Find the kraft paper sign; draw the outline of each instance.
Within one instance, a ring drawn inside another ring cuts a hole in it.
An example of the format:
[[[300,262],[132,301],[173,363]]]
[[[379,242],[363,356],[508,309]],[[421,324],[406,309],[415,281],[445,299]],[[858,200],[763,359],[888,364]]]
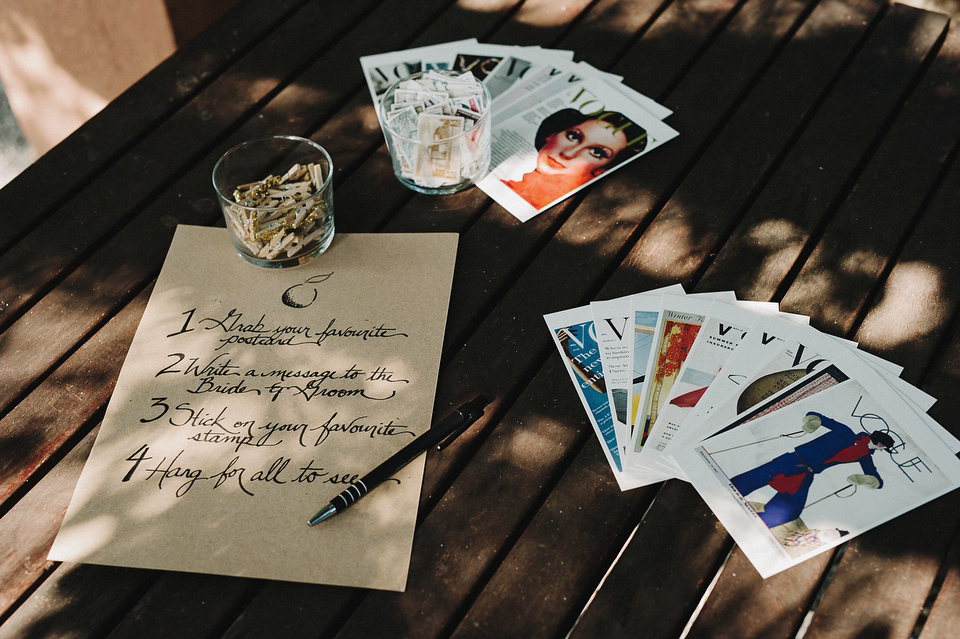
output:
[[[49,558],[58,560],[396,590],[405,588],[422,477],[423,456],[343,514],[308,528],[307,519],[348,485],[429,428],[457,245],[456,234],[339,234],[328,251],[308,265],[278,271],[249,265],[235,254],[224,229],[180,226],[128,354],[100,430]]]

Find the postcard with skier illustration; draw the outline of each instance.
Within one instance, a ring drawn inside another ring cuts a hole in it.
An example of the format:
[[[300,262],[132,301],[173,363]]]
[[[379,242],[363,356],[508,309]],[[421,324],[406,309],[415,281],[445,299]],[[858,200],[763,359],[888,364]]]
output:
[[[821,391],[717,435],[692,448],[682,450],[674,456],[689,479],[764,578],[836,546],[960,486],[960,462],[911,407],[876,376],[858,376],[835,383]]]

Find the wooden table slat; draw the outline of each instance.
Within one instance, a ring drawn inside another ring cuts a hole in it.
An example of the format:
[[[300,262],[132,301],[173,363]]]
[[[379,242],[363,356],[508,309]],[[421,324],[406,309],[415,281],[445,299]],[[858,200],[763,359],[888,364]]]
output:
[[[20,369],[15,382],[10,371],[0,372],[0,411],[24,389],[24,381],[43,375],[50,361],[54,361],[90,328],[90,324],[77,326],[78,314],[64,315],[63,309],[76,307],[69,284],[61,287],[69,299],[48,295],[37,301],[53,280],[97,276],[96,272],[73,271],[75,261],[109,243],[123,240],[124,224],[178,175],[180,164],[195,161],[194,154],[210,152],[209,145],[222,141],[222,132],[197,127],[209,118],[250,118],[247,102],[267,98],[274,90],[270,83],[249,83],[248,77],[270,76],[285,67],[292,74],[312,55],[323,49],[328,38],[336,37],[342,23],[328,20],[323,9],[314,4],[307,7],[315,24],[300,13],[256,48],[261,55],[248,54],[191,102],[129,150],[134,161],[112,166],[86,186],[84,190],[35,227],[28,236],[0,256],[0,269],[6,276],[0,283],[0,292],[7,300],[6,316],[26,315],[4,331],[1,341],[5,348],[23,352]],[[145,253],[139,245],[120,245],[105,256],[113,272],[128,251],[138,257],[123,264],[126,268],[141,263],[147,270],[136,272],[140,283],[127,286],[135,290],[145,285],[145,277],[157,270],[177,219],[196,221],[197,211],[184,210],[182,203],[162,216],[155,240],[167,239],[159,244],[141,240],[143,247],[155,247],[157,251]],[[108,293],[84,310],[94,326],[117,302]],[[297,57],[287,51],[291,39],[309,39],[318,49],[303,50]],[[207,220],[217,205],[211,198],[201,212]],[[52,337],[37,344],[31,336],[44,332]],[[352,3],[353,11],[363,13],[364,4]],[[76,290],[97,290],[89,285],[79,285]],[[351,13],[344,12],[341,19],[347,21]],[[63,228],[71,228],[71,233],[58,232]]]
[[[133,224],[122,230],[88,261],[86,270],[70,275],[62,285],[44,298],[0,338],[0,343],[7,348],[29,350],[31,359],[27,361],[29,375],[40,377],[46,373],[42,364],[63,356],[65,347],[82,337],[105,315],[125,301],[131,290],[136,291],[154,276],[164,256],[175,223],[208,224],[217,220],[221,214],[209,191],[209,173],[220,153],[246,137],[282,133],[283,129],[264,129],[266,124],[288,123],[291,107],[289,100],[298,100],[296,107],[305,114],[318,111],[318,103],[294,87],[278,95],[262,114],[267,115],[250,121],[257,126],[244,127],[235,137],[224,142],[188,174],[205,196],[184,206],[180,189],[174,189],[163,193],[138,216],[152,221],[144,227]],[[89,317],[84,319],[75,304],[69,318],[58,310],[71,305],[75,290],[87,290],[99,275],[89,269],[94,264],[104,273],[116,271],[118,260],[123,261],[125,278],[113,277],[113,288],[98,287],[102,301],[82,309]],[[345,69],[342,76],[347,94],[358,92],[361,82]],[[331,62],[327,61],[325,65],[318,64],[308,70],[307,79],[317,78]],[[5,394],[7,403],[12,401],[18,388],[12,385],[0,392],[0,405]],[[35,346],[33,335],[46,333],[58,337]],[[17,473],[22,475],[34,462],[25,457],[25,466]],[[16,373],[23,379],[29,379],[22,368]],[[30,245],[43,240],[40,235],[35,235]],[[63,317],[56,327],[50,319]],[[354,55],[349,52],[342,55],[352,61]],[[318,17],[324,15],[322,10],[314,10]],[[379,130],[367,136],[381,136]],[[283,108],[285,115],[281,116],[276,112]],[[31,361],[36,361],[35,368],[29,368]],[[156,250],[146,251],[141,247],[151,247]],[[310,130],[301,130],[302,134],[309,135]],[[283,107],[270,107],[279,102]],[[24,253],[29,248],[24,240]]]
[[[711,132],[708,147],[698,156],[697,163],[625,260],[633,270],[666,272],[703,290],[713,290],[710,284],[699,283],[701,274],[740,223],[744,212],[769,178],[768,174],[792,147],[794,132],[808,120],[842,69],[842,62],[857,49],[867,27],[880,9],[876,3],[869,0],[865,2],[831,2],[817,4],[808,16],[803,4],[785,3],[775,14],[781,32],[787,32],[799,20],[794,37],[781,49],[746,95],[738,101],[737,109],[718,131]],[[705,83],[719,71],[708,68],[703,75],[695,75],[677,89],[682,101],[711,90]],[[630,293],[630,269],[620,269],[608,287],[610,295]],[[815,46],[808,42],[822,33],[830,33],[830,39]],[[723,275],[734,278],[743,270],[726,270]],[[761,31],[769,38],[772,24],[768,22]]]
[[[821,327],[836,334],[848,335],[861,314],[860,309],[871,293],[877,278],[908,237],[937,183],[942,180],[946,163],[960,133],[960,118],[955,117],[960,107],[960,94],[943,92],[942,87],[960,75],[960,30],[954,29],[938,51],[938,56],[889,129],[852,191],[824,232],[782,300],[786,308],[802,308],[816,317]],[[911,361],[921,361],[919,352],[912,358],[895,360],[911,369]],[[841,303],[828,307],[825,300],[837,298]],[[937,252],[941,259],[950,259],[946,253]],[[851,254],[860,260],[851,265]],[[908,170],[911,176],[909,180],[902,179]]]
[[[735,603],[743,599],[743,578],[739,572],[721,578],[709,603],[704,612],[705,628],[701,631],[695,626],[695,632],[690,636],[717,636],[718,627],[750,628],[756,617],[747,610],[740,610]],[[758,591],[774,593],[771,597],[780,597],[779,593],[787,590],[786,582],[791,584],[789,591],[811,592],[820,576],[816,574],[809,574],[810,582],[804,587],[798,588],[798,571],[791,571],[789,575],[779,575],[761,582],[758,578],[754,580]],[[781,627],[767,630],[773,634],[795,631],[804,619],[804,607],[801,602],[792,602],[784,608],[797,610],[799,614],[789,617],[779,614]],[[838,228],[827,234],[829,241],[841,245],[840,254],[848,255],[850,250],[843,245],[845,240],[855,239],[859,251],[866,244],[863,234],[852,235],[850,229],[844,232],[842,226],[837,224]],[[828,330],[835,329],[837,324],[849,327],[855,316],[855,312],[843,318],[843,322],[824,322],[825,318],[817,316],[817,304],[809,304],[801,307],[811,311],[816,322]],[[873,52],[869,40],[859,54],[860,58],[864,56],[872,60],[882,56]],[[882,213],[873,211],[863,213],[877,223],[883,224]],[[934,27],[929,34],[928,43],[932,46],[936,41],[940,31]],[[838,293],[837,298],[852,303],[852,295],[847,291]],[[886,47],[896,50],[902,39],[896,39]],[[926,593],[924,589],[916,586],[915,591],[919,594],[921,603]],[[872,39],[884,33],[882,23],[872,35]],[[835,158],[837,154],[822,150],[824,156]],[[891,207],[890,216],[897,215],[901,209]],[[894,225],[889,239],[896,239],[897,235]],[[862,272],[857,274],[869,283],[868,275]],[[877,253],[875,259],[883,262],[883,253]],[[905,608],[906,604],[900,598],[898,608]],[[844,85],[842,80],[836,90],[844,91]],[[835,314],[839,311],[836,303],[831,308]],[[914,64],[923,59],[922,56],[915,60]],[[874,276],[881,276],[882,272],[877,271]],[[893,225],[892,220],[887,226]],[[884,165],[881,157],[880,164]],[[782,188],[779,193],[784,194]],[[759,623],[766,623],[763,619]],[[792,306],[786,308],[798,308]]]
[[[762,266],[762,276],[738,283],[735,288],[744,299],[773,299],[811,237],[817,238],[832,214],[835,204],[847,195],[849,187],[865,158],[865,151],[882,132],[904,98],[904,94],[919,73],[921,63],[947,27],[946,18],[901,5],[895,5],[884,16],[772,177],[752,205],[703,278],[702,285],[708,288],[716,286],[717,272],[729,273],[734,267],[743,274],[752,266]],[[771,232],[775,246],[757,251],[751,233],[769,219],[784,220],[787,234]]]
[[[520,316],[522,306],[511,300],[512,296],[529,301],[535,298],[534,290],[542,289],[544,281],[562,281],[569,282],[564,291],[569,298],[566,303],[577,304],[576,289],[590,283],[590,272],[602,271],[603,267],[595,258],[613,244],[611,232],[622,232],[612,228],[619,221],[606,218],[603,226],[597,227],[597,217],[588,215],[582,221],[593,226],[590,237],[596,243],[584,245],[579,220],[570,219],[557,234],[567,236],[584,246],[578,250],[589,250],[594,257],[588,268],[576,254],[552,254],[549,247],[528,267],[520,281],[507,294],[502,315],[510,319],[509,323],[488,318],[484,326],[478,329],[477,337],[489,332],[489,338],[477,339],[467,344],[463,352],[457,354],[451,366],[455,369],[465,368],[460,362],[484,362],[494,370],[506,368],[513,370],[522,369],[516,360],[517,356],[526,356],[534,340],[540,340],[549,349],[545,333],[533,334],[526,332],[513,338],[517,344],[524,343],[523,352],[513,356],[514,348],[502,348],[511,335],[508,326],[518,325],[522,327],[535,326],[535,319]],[[353,618],[347,630],[339,636],[362,636],[371,630],[365,619],[371,619],[371,611],[364,614],[364,610],[383,610],[383,597],[375,594],[368,599]],[[590,211],[609,211],[615,208],[601,195],[591,192],[580,208],[591,202]],[[458,379],[451,382],[452,387],[477,386],[476,381]],[[568,277],[558,270],[562,268],[569,269],[580,264]],[[425,628],[422,618],[417,625],[427,636],[430,632],[430,627]],[[430,468],[428,464],[428,476],[425,481],[425,492],[431,487]],[[610,177],[613,182],[633,165]],[[422,598],[422,593],[406,594],[402,597]],[[446,382],[445,378],[441,383],[440,393],[443,397]],[[746,50],[743,54],[745,61],[754,53]],[[418,532],[421,538],[428,534],[422,527]],[[532,428],[531,421],[524,419],[525,428]],[[470,233],[461,242],[469,245]],[[475,456],[470,464],[482,463]],[[564,304],[564,300],[554,300],[555,304]],[[477,379],[483,379],[483,373],[479,373]],[[715,108],[722,114],[722,107]],[[456,482],[450,490],[456,490]],[[662,164],[654,169],[664,168]]]
[[[46,560],[46,555],[65,513],[69,499],[95,438],[95,434],[88,434],[82,441],[71,449],[54,469],[43,477],[30,492],[8,511],[0,521],[0,535],[5,545],[0,561],[0,615],[6,614],[22,595],[32,589],[54,565]]]
[[[118,313],[95,335],[87,341],[34,389],[31,394],[0,419],[0,426],[5,438],[5,454],[11,459],[17,459],[17,463],[5,463],[0,472],[0,509],[8,510],[7,500],[32,479],[35,472],[58,454],[59,450],[84,429],[92,429],[91,420],[97,419],[110,397],[119,372],[116,361],[125,357],[129,338],[135,330],[147,301],[149,289]],[[72,415],[68,422],[61,417],[68,412]]]
[[[20,213],[10,217],[0,230],[0,252],[5,251],[15,241],[95,178],[122,153],[201,91],[301,5],[306,0],[276,0],[268,4],[250,0],[244,0],[237,7],[180,48],[137,83],[125,91],[63,141],[25,169],[0,192],[0,208]],[[36,183],[48,183],[55,179],[57,188],[37,189]]]

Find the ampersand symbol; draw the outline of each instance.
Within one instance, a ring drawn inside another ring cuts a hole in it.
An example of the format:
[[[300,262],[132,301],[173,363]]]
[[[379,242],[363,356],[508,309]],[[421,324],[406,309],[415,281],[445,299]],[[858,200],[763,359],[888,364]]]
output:
[[[306,308],[316,301],[318,293],[317,289],[314,285],[329,279],[334,273],[328,273],[310,277],[302,283],[293,285],[284,291],[281,298],[283,304],[292,308]]]

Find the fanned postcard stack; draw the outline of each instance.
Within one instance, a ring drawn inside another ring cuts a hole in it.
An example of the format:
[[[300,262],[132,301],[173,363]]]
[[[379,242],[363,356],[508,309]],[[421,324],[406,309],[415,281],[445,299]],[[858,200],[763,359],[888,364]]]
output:
[[[960,442],[926,414],[936,400],[898,377],[902,368],[857,349],[857,345],[810,328],[808,318],[780,312],[776,304],[739,301],[732,292],[686,294],[679,285],[544,315],[545,320],[621,489],[626,490],[673,478],[691,482],[764,578],[827,550],[960,486]]]
[[[468,39],[448,43],[362,57],[360,61],[373,102],[378,106],[382,95],[395,82],[417,72],[444,71],[472,74],[485,85],[491,96],[492,135],[490,173],[476,185],[521,221],[526,221],[605,175],[677,136],[677,132],[663,121],[672,111],[622,83],[622,78],[599,70],[584,62],[573,62],[573,52],[530,46],[494,45]]]

